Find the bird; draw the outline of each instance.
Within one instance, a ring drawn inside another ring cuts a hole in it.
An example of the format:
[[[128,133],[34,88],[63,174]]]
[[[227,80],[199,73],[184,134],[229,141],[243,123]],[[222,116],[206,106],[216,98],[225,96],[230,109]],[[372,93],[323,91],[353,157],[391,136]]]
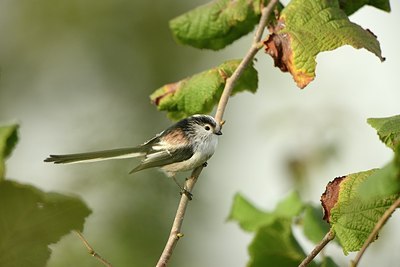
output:
[[[205,165],[215,152],[218,142],[218,136],[222,135],[221,126],[211,115],[197,114],[183,119],[177,122],[141,145],[129,148],[123,148],[91,152],[59,155],[52,154],[43,161],[57,164],[67,164],[93,162],[113,159],[134,158],[141,158],[141,163],[129,172],[131,174],[149,168],[157,167],[164,171],[167,176],[172,177],[181,189],[183,189],[175,179],[175,173],[192,170],[202,165]]]

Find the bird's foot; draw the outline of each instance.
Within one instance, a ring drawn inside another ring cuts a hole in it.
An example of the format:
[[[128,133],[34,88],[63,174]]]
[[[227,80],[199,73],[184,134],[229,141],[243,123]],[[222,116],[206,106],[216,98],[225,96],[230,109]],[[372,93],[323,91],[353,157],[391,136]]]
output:
[[[180,190],[180,195],[184,195],[182,194],[186,195],[186,197],[190,200],[194,199],[193,198],[193,194],[186,189],[185,189],[183,185],[182,187],[176,179],[175,176],[172,176],[172,177],[174,181],[180,189],[181,191]]]
[[[186,195],[186,197],[190,200],[194,199],[193,198],[193,194],[187,190],[183,188],[181,188],[180,195],[184,195],[182,194]]]

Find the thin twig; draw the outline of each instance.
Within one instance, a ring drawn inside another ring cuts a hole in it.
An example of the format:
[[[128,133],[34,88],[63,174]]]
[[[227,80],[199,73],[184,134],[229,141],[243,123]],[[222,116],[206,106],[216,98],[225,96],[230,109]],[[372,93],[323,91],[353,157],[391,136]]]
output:
[[[82,234],[78,231],[74,231],[76,234],[81,240],[87,249],[90,255],[91,255],[94,257],[105,266],[110,267],[112,267],[112,264],[110,263],[98,254],[89,243]]]
[[[231,77],[228,78],[226,83],[218,105],[215,117],[216,121],[221,124],[224,113],[226,107],[233,88],[237,80],[254,57],[261,47],[259,45],[267,20],[278,0],[271,0],[266,7],[262,8],[262,13],[258,27],[251,47]],[[167,266],[168,262],[171,257],[178,240],[184,235],[181,232],[182,225],[186,209],[189,199],[186,194],[182,194],[173,224],[171,229],[169,238],[163,251],[156,266],[159,267],[163,267]],[[185,189],[190,193],[191,193],[203,168],[203,165],[193,170],[191,177],[186,180],[185,185]]]
[[[307,257],[303,260],[299,266],[300,267],[304,267],[308,265],[320,252],[330,241],[334,239],[335,235],[332,229],[330,229],[330,230],[324,237],[319,244],[316,245],[316,246]]]
[[[246,68],[253,59],[255,55],[261,48],[259,44],[267,22],[267,20],[278,0],[271,0],[266,7],[262,9],[260,21],[258,27],[254,36],[253,42],[249,50],[237,68],[233,73],[227,80],[216,111],[215,120],[221,124],[223,118],[224,112],[228,102],[229,98],[230,97],[235,84]]]
[[[352,267],[356,267],[358,264],[361,258],[368,247],[376,238],[380,230],[384,225],[386,222],[398,207],[400,207],[400,198],[398,198],[385,212],[379,220],[370,234],[368,238],[364,243],[362,248],[361,249],[357,254],[355,258],[351,263],[350,266]]]
[[[175,217],[173,224],[171,229],[169,238],[156,266],[159,267],[163,267],[167,266],[168,262],[171,257],[178,240],[183,236],[181,229],[186,210],[187,205],[190,200],[186,194],[182,194],[181,198]],[[196,182],[204,166],[201,166],[195,169],[194,169],[190,177],[186,180],[185,185],[185,190],[189,193],[191,193]]]

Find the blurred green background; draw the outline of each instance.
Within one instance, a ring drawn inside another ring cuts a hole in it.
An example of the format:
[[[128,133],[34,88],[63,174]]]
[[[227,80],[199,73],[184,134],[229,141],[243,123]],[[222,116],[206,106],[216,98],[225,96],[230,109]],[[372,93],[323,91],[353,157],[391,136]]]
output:
[[[156,88],[219,64],[227,59],[243,57],[251,39],[251,35],[218,52],[198,50],[175,44],[168,30],[168,20],[206,1],[184,1],[68,0],[0,0],[0,123],[20,122],[20,142],[8,163],[7,177],[45,190],[79,195],[93,211],[86,221],[84,234],[97,251],[116,266],[154,266],[166,242],[179,198],[179,190],[173,182],[156,170],[148,170],[132,175],[127,175],[137,162],[125,160],[83,165],[58,166],[42,163],[49,153],[70,153],[130,146],[140,144],[172,123],[150,103],[148,96]],[[366,124],[366,118],[400,114],[398,27],[400,23],[400,2],[391,0],[392,10],[390,14],[366,6],[351,17],[352,21],[370,29],[378,36],[386,62],[381,64],[371,53],[346,47],[318,56],[317,79],[304,90],[297,89],[290,76],[274,68],[272,60],[260,51],[256,65],[260,75],[260,86],[257,94],[244,93],[231,99],[226,114],[227,123],[217,152],[204,171],[196,188],[184,224],[185,237],[180,240],[172,259],[171,266],[244,266],[247,260],[247,246],[252,237],[226,221],[234,193],[240,191],[262,207],[270,210],[283,195],[294,189],[298,189],[305,200],[318,203],[327,182],[338,176],[382,166],[392,157],[390,150],[380,143],[373,129]],[[395,266],[400,260],[395,245],[400,235],[395,226],[400,220],[398,213],[391,220],[380,236],[380,241],[370,247],[362,266]],[[101,266],[87,252],[80,241],[72,233],[51,246],[53,253],[47,266]],[[333,245],[326,252],[337,257],[339,263],[346,265],[350,257],[345,258],[339,249]],[[307,248],[313,247],[304,241]]]

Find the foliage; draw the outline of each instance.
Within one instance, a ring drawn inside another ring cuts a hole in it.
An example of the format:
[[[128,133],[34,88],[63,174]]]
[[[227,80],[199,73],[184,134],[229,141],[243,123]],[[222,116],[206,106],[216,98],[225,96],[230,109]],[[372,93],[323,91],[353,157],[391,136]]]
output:
[[[317,207],[302,202],[297,194],[292,194],[277,205],[274,211],[268,212],[258,209],[240,194],[235,195],[229,219],[237,222],[243,230],[256,233],[249,247],[250,260],[248,266],[292,266],[300,264],[305,254],[292,232],[294,221],[299,222],[307,238],[314,243],[319,243],[329,230],[329,226],[337,238],[345,253],[359,250],[367,239],[372,230],[388,208],[400,196],[400,136],[400,116],[388,118],[367,120],[378,132],[380,139],[395,152],[394,160],[382,168],[347,175],[336,179],[328,184],[326,190],[321,199],[324,210],[324,218],[329,224],[324,223]],[[285,7],[280,6],[275,10],[276,20],[268,18],[270,33],[259,45],[260,49],[264,45],[266,53],[274,59],[275,66],[286,72],[290,72],[299,88],[305,88],[316,76],[316,58],[319,53],[333,50],[346,44],[358,49],[363,48],[377,56],[380,60],[384,61],[378,39],[373,33],[350,21],[348,16],[364,6],[369,5],[390,12],[389,0],[375,1],[358,0],[354,1],[320,0],[293,0]],[[260,1],[233,1],[218,0],[190,11],[172,20],[170,26],[173,35],[180,43],[198,48],[218,50],[230,44],[252,30],[260,17],[262,5],[268,4]],[[217,103],[227,78],[234,72],[229,72],[220,66],[158,89],[151,97],[159,110],[166,110],[169,117],[176,119],[195,113],[210,112]],[[257,84],[246,78],[240,82],[242,92],[244,87],[255,92]],[[328,266],[337,266],[331,258],[324,256],[320,262],[312,262],[311,265]],[[249,66],[251,75],[257,82],[257,73],[253,66]]]
[[[360,250],[370,233],[384,213],[400,196],[399,182],[400,164],[393,162],[383,168],[369,170],[340,177],[329,183],[321,199],[325,214],[324,218],[329,224],[343,249],[344,253]],[[292,233],[293,221],[300,221],[305,235],[312,243],[317,243],[325,236],[329,229],[328,225],[322,221],[322,215],[317,207],[302,202],[297,194],[293,193],[277,205],[273,212],[265,212],[258,209],[242,196],[238,194],[235,197],[229,219],[237,221],[242,229],[246,231],[255,232],[255,238],[249,246],[250,259],[249,266],[267,266],[271,265],[290,266],[298,265],[305,256],[303,250]],[[393,138],[382,138],[390,144],[399,137],[397,116],[380,120],[380,125],[391,124],[390,131],[385,127],[384,133]],[[373,194],[367,190],[368,197],[364,197],[363,186],[371,187],[380,188],[386,194]],[[316,264],[322,266],[336,266],[332,259],[323,258],[322,262]],[[380,127],[378,127],[378,135],[383,135],[379,131]]]
[[[319,53],[332,50],[345,45],[350,45],[357,49],[364,48],[376,55],[383,62],[379,41],[373,33],[350,21],[346,14],[350,14],[368,4],[389,11],[390,7],[388,0],[377,1],[293,0],[285,7],[279,4],[275,12],[280,14],[276,21],[269,17],[269,28],[271,32],[262,42],[265,47],[265,52],[273,58],[276,66],[285,72],[289,71],[299,88],[304,88],[315,78],[316,58]],[[225,47],[252,30],[260,17],[262,5],[266,5],[269,1],[241,1],[218,0],[192,10],[171,20],[170,28],[176,40],[180,43],[198,48],[217,50]],[[176,120],[186,116],[198,113],[209,113],[217,103],[227,78],[232,74],[239,61],[231,61],[222,64],[218,67],[207,70],[188,78],[165,85],[153,93],[150,98],[159,110],[167,111],[170,118]],[[249,66],[234,92],[247,91],[255,92],[257,87],[257,72],[253,66]]]
[[[266,52],[274,58],[275,66],[279,67],[282,71],[289,71],[300,88],[307,86],[315,77],[316,57],[320,52],[333,50],[344,45],[350,45],[357,49],[364,48],[373,53],[383,61],[379,43],[374,35],[369,31],[350,21],[346,15],[340,8],[337,1],[322,0],[318,1],[312,0],[293,0],[282,10],[277,24],[274,28],[272,33],[265,42],[266,48]]]
[[[249,247],[250,261],[248,266],[297,266],[306,255],[293,234],[292,228],[295,221],[302,220],[301,225],[306,232],[306,236],[314,242],[316,237],[324,236],[328,231],[326,223],[321,220],[321,212],[319,217],[315,215],[314,211],[318,208],[310,204],[304,203],[296,192],[292,192],[288,196],[278,203],[274,211],[270,212],[263,211],[251,204],[246,198],[239,194],[235,196],[229,217],[229,220],[236,221],[244,231],[255,232],[255,237]],[[316,266],[316,263],[310,266]],[[310,210],[313,211],[310,215]],[[322,264],[321,261],[318,265]]]
[[[321,198],[324,214],[318,206],[302,201],[296,191],[290,194],[276,205],[274,211],[263,211],[255,206],[241,194],[235,195],[229,219],[238,223],[244,231],[253,233],[254,237],[248,248],[250,258],[247,266],[294,266],[301,263],[306,254],[293,230],[297,227],[301,228],[305,237],[316,245],[329,231],[333,231],[345,254],[360,249],[384,213],[400,196],[400,115],[392,117],[368,119],[368,123],[377,130],[378,136],[394,153],[393,159],[382,168],[368,170],[342,176],[330,182]],[[273,15],[268,18],[270,34],[257,44],[257,49],[265,48],[265,53],[273,58],[276,67],[285,72],[290,72],[298,87],[303,88],[316,78],[316,59],[319,53],[334,50],[347,44],[357,49],[365,49],[384,61],[378,39],[373,33],[350,21],[349,16],[364,6],[369,5],[390,12],[389,0],[358,0],[354,1],[330,0],[291,0],[287,6],[278,4]],[[0,224],[0,266],[44,266],[50,255],[49,245],[58,241],[72,230],[82,230],[85,218],[92,212],[83,201],[76,197],[42,191],[34,187],[6,179],[5,162],[18,141],[18,125],[0,126],[0,213],[2,217]],[[172,19],[169,25],[174,37],[179,43],[202,49],[220,50],[252,31],[260,19],[263,7],[269,4],[267,0],[245,1],[217,0]],[[161,87],[149,97],[159,110],[167,112],[167,116],[175,120],[197,113],[210,113],[219,101],[225,86],[242,61],[237,59],[226,61],[218,66]],[[242,91],[257,92],[258,74],[252,62],[246,68],[235,84],[232,95]],[[311,262],[309,266],[338,266],[328,255],[321,255],[320,260]]]
[[[351,251],[356,251],[360,250],[372,230],[387,208],[399,197],[398,192],[392,195],[384,198],[380,197],[363,199],[359,193],[358,188],[367,178],[373,174],[376,170],[370,170],[349,175],[341,178],[340,183],[333,185],[339,187],[334,189],[330,188],[326,190],[338,190],[339,193],[337,201],[330,211],[329,222],[336,235],[339,240],[345,254]]]
[[[168,116],[173,119],[178,120],[194,114],[207,113],[211,112],[212,108],[217,104],[221,95],[227,79],[233,73],[240,63],[240,60],[230,60],[210,70],[199,73],[175,83],[165,85],[153,93],[150,97],[152,102],[156,104],[159,110],[164,110],[168,112]],[[254,93],[257,89],[258,81],[257,72],[253,66],[249,66],[237,82],[232,94],[243,91],[249,91]]]
[[[260,17],[262,0],[251,1],[241,0],[236,1],[224,0],[217,0],[188,12],[170,21],[170,26],[173,36],[181,43],[189,45],[198,48],[204,48],[216,50],[223,48],[239,38],[253,30]]]
[[[80,198],[56,193],[44,192],[32,186],[23,184],[5,179],[0,181],[0,212],[1,216],[0,225],[0,266],[8,266],[12,267],[27,266],[45,266],[51,252],[48,246],[59,241],[61,237],[71,232],[71,230],[77,230],[82,231],[85,218],[92,212]],[[17,133],[18,125],[4,126],[0,128],[0,147],[2,152],[0,156],[0,166],[5,166],[4,160],[11,154],[12,150],[17,142]],[[0,170],[4,171],[4,167]]]

